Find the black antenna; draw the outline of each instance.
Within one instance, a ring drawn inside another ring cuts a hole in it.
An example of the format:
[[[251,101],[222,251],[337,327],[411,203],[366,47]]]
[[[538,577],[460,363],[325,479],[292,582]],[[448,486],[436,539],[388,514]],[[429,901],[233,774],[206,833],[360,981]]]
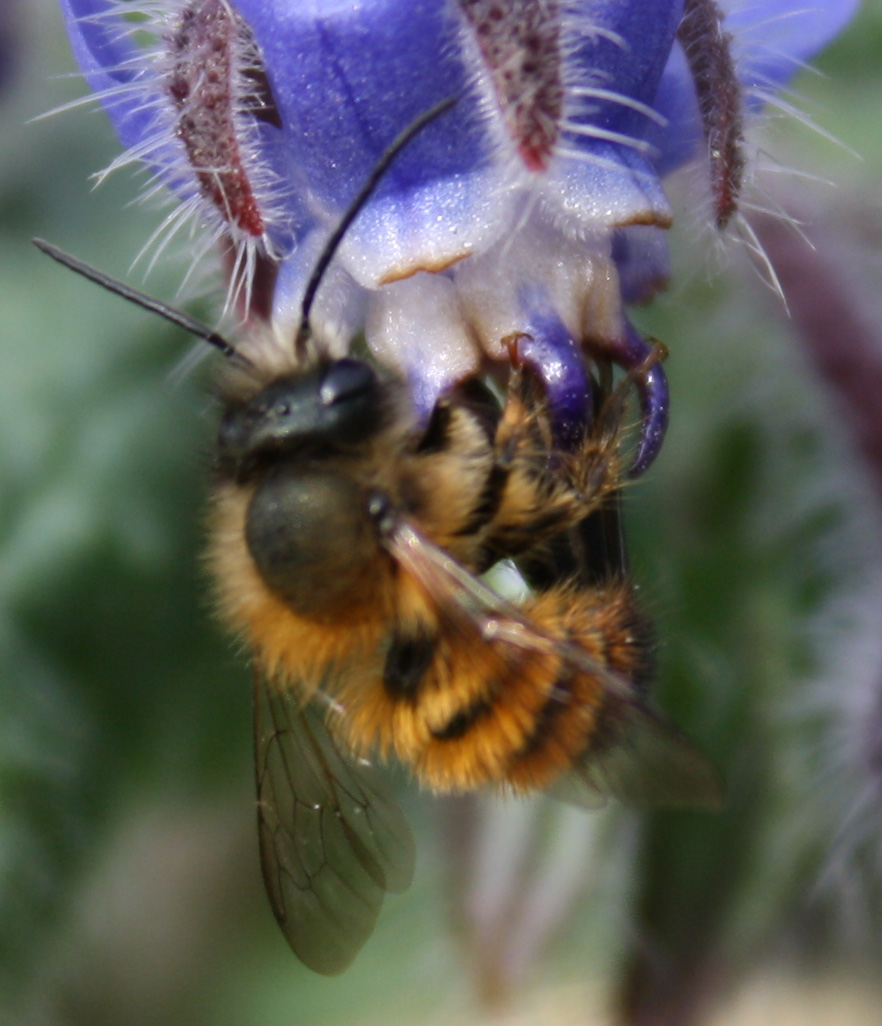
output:
[[[234,357],[246,363],[251,362],[220,334],[202,322],[126,284],[83,262],[42,239],[33,238],[32,242],[39,249],[64,266],[113,293],[149,311],[157,314],[218,349],[228,358]]]
[[[404,128],[382,154],[370,175],[352,201],[329,238],[314,268],[305,288],[301,309],[301,319],[295,340],[295,352],[301,353],[309,335],[309,318],[319,286],[347,230],[355,219],[391,164],[405,146],[428,124],[453,107],[458,102],[459,96],[444,99],[416,118]]]

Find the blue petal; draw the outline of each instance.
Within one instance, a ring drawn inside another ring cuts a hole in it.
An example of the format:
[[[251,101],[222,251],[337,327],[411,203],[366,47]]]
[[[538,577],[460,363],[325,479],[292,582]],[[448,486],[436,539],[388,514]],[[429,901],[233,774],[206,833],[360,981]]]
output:
[[[156,132],[156,109],[145,105],[146,93],[137,89],[137,82],[142,73],[137,70],[141,53],[125,36],[126,25],[119,16],[119,5],[106,0],[59,0],[74,54],[91,87],[98,95],[124,147],[133,147]]]
[[[556,441],[561,448],[570,449],[582,440],[585,426],[590,420],[592,410],[591,391],[585,369],[585,362],[581,347],[570,335],[556,314],[548,309],[534,312],[524,328],[525,336],[518,342],[519,356],[538,371],[545,385]]]
[[[642,304],[648,302],[657,292],[666,288],[670,275],[670,260],[666,237],[659,228],[648,226],[637,225],[617,230],[613,233],[612,246],[612,257],[617,267],[622,298],[626,304]]]
[[[463,41],[464,24],[454,3],[384,0],[358,5],[331,0],[291,3],[287,0],[236,0],[237,9],[255,34],[282,123],[292,196],[304,197],[318,217],[331,224],[369,175],[395,134],[444,97],[459,96],[457,108],[426,129],[401,153],[348,233],[339,256],[356,279],[370,289],[421,270],[439,270],[493,242],[516,218],[509,207],[518,184],[500,156],[494,111],[474,85],[485,68],[467,65],[476,56]],[[551,173],[533,180],[551,205],[578,225],[668,224],[671,213],[651,163],[629,146],[591,137],[593,128],[639,139],[647,117],[626,103],[594,99],[572,118],[589,133],[571,132]],[[578,41],[567,53],[568,79],[597,83],[638,106],[653,98],[681,15],[682,0],[593,0],[576,5],[568,15],[570,36]]]
[[[638,223],[669,224],[671,213],[644,141],[652,122],[643,109],[651,107],[682,15],[682,0],[620,0],[616,3],[593,0],[575,8],[571,30],[583,26],[567,58],[566,83],[572,94],[563,135],[561,170],[543,192],[549,199],[555,189],[559,194],[558,204],[578,221],[616,226]],[[611,92],[617,99],[589,95],[592,85]],[[579,86],[584,83],[588,88],[583,102],[579,100]]]
[[[577,6],[577,20],[584,20],[585,27],[580,43],[574,48],[572,59],[574,65],[579,66],[597,83],[601,83],[622,96],[651,106],[682,16],[683,0],[594,0]],[[641,138],[647,125],[646,116],[633,107],[610,101],[592,103],[592,123]]]
[[[734,8],[728,16],[727,25],[741,42],[744,52],[740,75],[748,90],[754,87],[769,89],[785,84],[800,69],[800,63],[810,59],[834,38],[850,22],[861,0],[815,0],[809,5],[799,0],[765,0],[760,7]],[[757,106],[761,101],[757,96],[749,96]]]
[[[408,277],[419,270],[441,271],[496,240],[511,220],[510,199],[506,185],[489,167],[432,181],[399,193],[385,192],[367,204],[347,233],[340,250],[340,260],[359,283],[369,288]]]
[[[253,31],[263,54],[267,76],[284,126],[292,166],[297,166],[303,183],[331,215],[339,213],[370,174],[384,150],[403,128],[447,96],[461,97],[456,109],[422,131],[398,158],[380,186],[379,195],[405,191],[437,178],[465,173],[489,159],[489,143],[483,125],[484,119],[457,47],[457,26],[443,3],[387,0],[355,5],[327,0],[292,3],[288,0],[237,0],[236,6]]]
[[[587,227],[614,228],[631,225],[645,225],[670,226],[672,212],[656,171],[648,160],[641,155],[623,147],[604,143],[593,143],[584,155],[586,159],[562,161],[560,169],[543,186],[543,194],[551,205],[561,210],[575,225],[582,224]]]

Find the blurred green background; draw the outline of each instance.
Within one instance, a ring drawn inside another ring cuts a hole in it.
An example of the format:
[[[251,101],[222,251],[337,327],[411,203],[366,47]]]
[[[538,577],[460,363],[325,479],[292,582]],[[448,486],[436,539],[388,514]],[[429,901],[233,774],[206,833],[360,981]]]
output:
[[[614,809],[592,816],[550,804],[443,803],[405,789],[401,796],[417,831],[420,866],[411,891],[388,901],[375,936],[344,978],[325,980],[302,968],[283,943],[261,889],[253,825],[249,678],[244,659],[212,623],[199,559],[213,409],[205,365],[181,380],[172,373],[184,350],[179,333],[60,269],[28,244],[37,234],[138,285],[143,273],[129,266],[162,215],[137,204],[132,174],[117,174],[92,193],[88,178],[117,155],[116,141],[102,114],[89,106],[37,121],[30,120],[83,94],[52,0],[6,0],[0,51],[0,702],[0,1023],[32,1026],[451,1023],[482,1021],[663,1024],[838,1023],[882,1022],[882,607],[881,465],[871,443],[882,436],[882,289],[882,9],[874,3],[795,85],[803,110],[862,159],[790,119],[769,119],[762,147],[810,179],[771,172],[750,195],[761,206],[784,204],[806,222],[814,250],[795,231],[764,234],[781,268],[792,320],[737,244],[727,248],[718,273],[708,274],[708,254],[720,248],[688,213],[676,232],[674,287],[637,320],[669,345],[674,408],[670,440],[652,473],[627,494],[635,573],[661,638],[659,700],[727,772],[732,800],[720,817],[674,812],[645,818]],[[145,285],[171,301],[186,264],[160,260]],[[822,324],[811,303],[854,317]],[[193,310],[211,319],[211,291]]]

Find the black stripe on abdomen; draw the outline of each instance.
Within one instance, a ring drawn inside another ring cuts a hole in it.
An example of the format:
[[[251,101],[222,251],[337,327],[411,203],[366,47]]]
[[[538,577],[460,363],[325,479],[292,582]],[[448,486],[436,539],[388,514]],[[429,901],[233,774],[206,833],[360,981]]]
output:
[[[435,740],[444,741],[452,741],[461,739],[480,721],[491,713],[495,704],[495,699],[491,696],[483,695],[458,712],[442,727],[431,730],[431,735]]]
[[[523,759],[527,759],[539,752],[553,735],[560,717],[570,714],[573,701],[573,691],[579,675],[564,663],[561,668],[548,697],[536,716],[531,733],[513,754],[511,761],[513,765]]]
[[[413,702],[417,701],[421,685],[434,659],[437,638],[423,631],[413,635],[394,634],[386,656],[383,672],[383,686],[391,698]]]

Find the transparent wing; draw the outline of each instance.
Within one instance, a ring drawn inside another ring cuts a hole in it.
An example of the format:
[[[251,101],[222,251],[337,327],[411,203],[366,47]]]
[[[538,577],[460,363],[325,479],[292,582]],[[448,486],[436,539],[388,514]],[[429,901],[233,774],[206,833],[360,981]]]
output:
[[[373,930],[385,893],[405,891],[412,879],[415,857],[414,844],[407,821],[372,766],[355,758],[330,734],[323,711],[312,706],[302,707],[294,693],[275,691],[255,674],[254,692],[255,748],[259,844],[264,881],[274,914],[295,954],[312,970],[331,976],[347,968]]]
[[[513,604],[507,602],[402,518],[387,532],[386,544],[396,559],[438,602],[444,616],[456,623],[456,630],[477,630],[485,641],[559,655],[575,670],[602,679],[606,694],[597,738],[581,761],[548,791],[553,797],[591,808],[601,807],[610,796],[634,806],[679,806],[710,810],[719,808],[724,802],[724,789],[720,773],[698,747],[635,694],[633,684],[600,664],[583,646],[551,636]]]
[[[609,795],[635,808],[662,807],[680,807],[714,811],[723,806],[725,790],[720,772],[693,742],[665,719],[637,699],[630,699],[610,714],[615,720],[610,743],[589,750],[581,762],[546,792],[554,798],[590,808],[602,806]]]

